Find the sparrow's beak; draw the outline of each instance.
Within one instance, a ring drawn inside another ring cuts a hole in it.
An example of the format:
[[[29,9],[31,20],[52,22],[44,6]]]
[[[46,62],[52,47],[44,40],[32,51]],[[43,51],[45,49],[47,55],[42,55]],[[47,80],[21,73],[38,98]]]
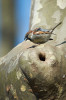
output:
[[[25,42],[27,39],[25,36],[24,38]]]
[[[25,35],[24,39],[25,41],[28,40],[28,35]]]

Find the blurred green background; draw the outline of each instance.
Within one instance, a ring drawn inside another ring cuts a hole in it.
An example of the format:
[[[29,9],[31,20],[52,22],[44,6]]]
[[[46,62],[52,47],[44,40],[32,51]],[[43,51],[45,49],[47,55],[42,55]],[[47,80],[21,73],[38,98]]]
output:
[[[25,34],[29,29],[30,15],[31,4],[31,0],[0,0],[0,57],[4,56],[6,54],[14,47],[23,41],[24,41],[24,38]]]

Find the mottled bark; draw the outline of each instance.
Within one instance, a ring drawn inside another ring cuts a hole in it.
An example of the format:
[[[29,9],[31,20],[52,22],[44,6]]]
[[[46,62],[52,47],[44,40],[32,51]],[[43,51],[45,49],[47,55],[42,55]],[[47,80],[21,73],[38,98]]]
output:
[[[24,42],[16,47],[9,53],[4,57],[0,59],[0,100],[6,100],[4,99],[8,100],[9,97],[9,100],[38,100],[35,98],[41,98],[41,100],[52,100],[54,98],[60,98],[62,96],[66,96],[66,87],[65,89],[66,81],[66,49],[65,51],[66,44],[64,44],[60,46],[56,47],[56,46],[49,45],[48,43],[40,45],[34,48],[28,48],[31,47],[33,44],[30,41]]]
[[[24,50],[28,47],[27,44],[30,45],[28,43],[26,44],[27,43],[22,42],[24,43],[20,44],[9,53],[4,57],[3,56],[0,60],[0,100],[37,100],[35,96],[32,91],[31,86],[30,88],[29,82],[22,71],[19,64],[19,59]]]

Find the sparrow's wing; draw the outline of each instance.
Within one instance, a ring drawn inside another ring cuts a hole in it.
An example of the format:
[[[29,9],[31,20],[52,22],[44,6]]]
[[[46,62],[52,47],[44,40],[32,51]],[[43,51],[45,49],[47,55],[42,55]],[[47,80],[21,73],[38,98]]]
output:
[[[32,33],[38,35],[43,34],[50,34],[50,32],[48,31],[36,31],[38,32],[34,32]]]
[[[41,31],[45,32],[50,31],[48,29],[36,28],[34,31],[34,32]]]

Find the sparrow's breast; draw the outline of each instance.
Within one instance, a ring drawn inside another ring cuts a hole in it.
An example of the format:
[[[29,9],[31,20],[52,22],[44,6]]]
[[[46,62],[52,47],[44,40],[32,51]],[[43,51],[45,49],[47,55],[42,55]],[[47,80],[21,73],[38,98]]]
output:
[[[33,34],[31,41],[38,44],[40,43],[44,43],[48,41],[50,38],[51,34],[41,34],[39,35],[35,34],[34,36]]]

